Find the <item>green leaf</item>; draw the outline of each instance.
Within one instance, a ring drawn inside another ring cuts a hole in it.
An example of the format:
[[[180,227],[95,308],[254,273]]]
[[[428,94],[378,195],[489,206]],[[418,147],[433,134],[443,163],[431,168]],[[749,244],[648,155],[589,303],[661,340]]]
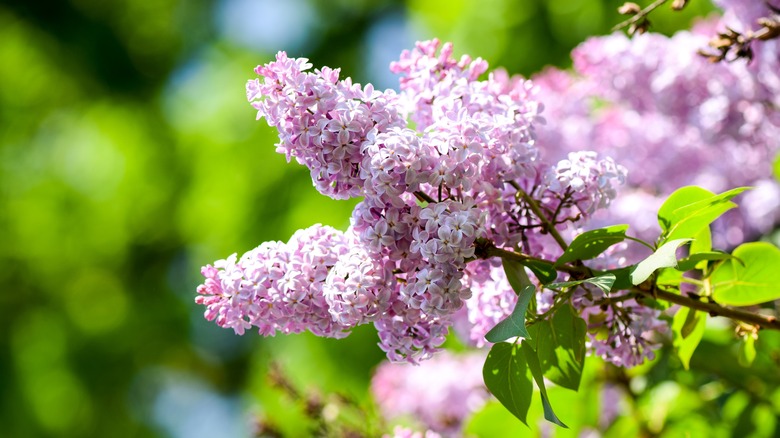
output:
[[[711,230],[709,226],[702,228],[702,231],[697,234],[690,246],[689,255],[691,255],[699,253],[712,252],[712,241]],[[708,264],[706,260],[703,260],[696,265],[697,269],[704,271],[706,270]]]
[[[555,263],[555,267],[577,260],[585,260],[595,258],[611,246],[624,240],[628,225],[616,225],[608,227],[602,228],[585,232],[577,236]]]
[[[503,257],[502,261],[505,273],[514,291],[519,294],[525,286],[531,284],[525,271],[524,267],[528,267],[534,274],[542,284],[546,284],[557,279],[557,271],[550,262],[528,260],[524,261],[512,260]]]
[[[545,287],[551,289],[560,289],[579,285],[583,283],[589,283],[594,285],[601,289],[603,292],[608,293],[611,289],[616,279],[615,274],[609,273],[582,280],[554,283],[546,285]]]
[[[655,279],[656,285],[661,286],[665,286],[673,288],[678,289],[682,281],[683,276],[683,272],[675,269],[663,269],[659,271]]]
[[[663,233],[667,233],[673,225],[672,219],[674,219],[674,211],[684,207],[714,196],[715,194],[707,190],[697,186],[685,186],[673,192],[663,203],[659,209],[658,214],[658,221]]]
[[[716,195],[700,187],[689,186],[679,189],[671,194],[660,208],[658,214],[659,223],[664,232],[662,241],[669,241],[684,238],[694,238],[706,227],[725,212],[737,206],[729,200],[748,189],[744,187],[735,189]]]
[[[556,311],[550,320],[542,320],[529,327],[531,339],[523,342],[532,346],[536,352],[544,375],[558,385],[576,391],[579,387],[584,364],[587,326],[586,322],[576,314],[571,304],[566,304]]]
[[[679,260],[676,268],[680,271],[688,271],[699,267],[701,261],[708,261],[719,260],[734,259],[734,256],[723,251],[715,250],[716,251],[704,252],[700,252]]]
[[[527,363],[533,377],[540,391],[545,419],[562,427],[568,428],[555,414],[549,400],[545,385],[542,371],[537,354],[531,346],[527,343],[523,342],[521,347],[526,357]]]
[[[672,330],[674,337],[673,344],[682,363],[685,369],[689,369],[690,360],[692,355],[702,338],[706,325],[706,313],[697,311],[686,307],[681,307],[674,316],[672,326]]]
[[[524,354],[519,345],[501,342],[493,345],[483,367],[483,379],[488,390],[516,417],[527,425],[527,414],[530,406],[533,389],[532,376]]]
[[[776,180],[780,181],[780,153],[778,153],[775,157],[773,165],[773,172]]]
[[[631,281],[633,285],[637,285],[645,281],[652,273],[658,269],[669,267],[675,267],[677,264],[676,251],[682,245],[693,239],[677,239],[666,243],[659,248],[650,256],[636,265],[631,274]]]
[[[705,227],[695,236],[690,248],[690,254],[693,254],[707,252],[712,252],[712,242],[711,231],[709,226]]]
[[[593,273],[601,276],[606,274],[610,274],[616,277],[615,281],[612,286],[611,290],[624,290],[632,288],[631,277],[631,273],[635,267],[635,265],[625,267],[611,270],[603,271],[597,271]]]
[[[739,364],[745,367],[750,367],[752,364],[756,356],[755,339],[751,333],[742,337],[738,359]]]
[[[777,276],[780,271],[780,249],[767,242],[751,242],[739,246],[733,252],[733,256],[739,260],[729,259],[715,269],[710,278],[713,289],[713,298],[720,304],[739,306],[748,306],[780,299],[780,289]]]
[[[533,285],[527,275],[524,265],[516,261],[503,258],[502,263],[505,274],[510,285],[518,296],[528,286],[533,286]]]
[[[490,342],[495,343],[501,342],[511,338],[519,337],[524,338],[529,338],[530,336],[525,324],[525,316],[528,305],[535,294],[536,288],[531,285],[525,287],[519,295],[517,303],[512,313],[508,317],[501,321],[485,335],[485,339]]]
[[[524,263],[534,274],[537,278],[541,284],[547,284],[557,279],[557,271],[554,267],[552,263],[547,262],[535,261],[528,261]]]

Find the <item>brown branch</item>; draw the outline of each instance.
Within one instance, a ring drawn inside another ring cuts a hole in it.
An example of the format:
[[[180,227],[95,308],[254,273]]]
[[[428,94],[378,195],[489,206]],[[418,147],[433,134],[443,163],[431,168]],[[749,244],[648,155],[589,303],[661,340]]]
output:
[[[663,300],[693,309],[707,312],[711,315],[716,316],[722,316],[757,326],[765,329],[780,330],[780,320],[773,316],[768,316],[743,310],[738,308],[724,306],[711,302],[700,301],[686,296],[680,295],[655,288],[652,290],[646,290],[635,287],[631,290],[645,296]]]
[[[418,190],[414,192],[415,197],[422,202],[435,203],[436,203],[436,201],[428,195],[423,192]]]
[[[630,291],[635,294],[662,300],[697,310],[703,311],[715,316],[721,316],[756,326],[765,329],[780,330],[780,321],[777,317],[764,315],[728,306],[723,306],[713,302],[707,302],[659,289],[655,284],[651,284],[649,288],[642,285],[632,287]],[[491,242],[481,238],[477,245],[476,256],[483,259],[498,257],[516,261],[522,264],[531,262],[544,263],[552,265],[552,261],[546,260],[496,247]],[[557,271],[566,272],[576,279],[591,278],[593,273],[587,266],[564,264],[556,267]]]

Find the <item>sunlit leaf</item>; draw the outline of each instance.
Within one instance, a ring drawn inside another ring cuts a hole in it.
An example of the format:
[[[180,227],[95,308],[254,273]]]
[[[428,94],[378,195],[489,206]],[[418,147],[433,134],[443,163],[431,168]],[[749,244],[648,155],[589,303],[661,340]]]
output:
[[[645,281],[652,273],[661,268],[674,267],[677,265],[676,251],[682,245],[692,240],[690,239],[677,239],[666,243],[659,248],[650,256],[636,265],[631,275],[631,280],[633,285],[637,285]]]
[[[695,236],[689,250],[689,255],[701,253],[712,252],[712,239],[710,226],[706,226]],[[695,267],[700,270],[704,271],[707,267],[707,260],[701,260]]]
[[[694,238],[706,227],[725,212],[737,206],[730,200],[749,188],[738,188],[716,195],[702,188],[694,186],[689,186],[679,189],[671,194],[660,208],[658,214],[658,221],[664,233],[664,242],[684,238]]]
[[[780,181],[780,153],[777,153],[775,157],[773,165],[773,173],[776,180]]]
[[[585,232],[577,236],[555,263],[556,267],[577,260],[585,260],[595,258],[611,246],[624,240],[628,225],[615,225],[608,227],[602,228]]]
[[[547,393],[544,381],[544,378],[537,354],[531,346],[527,343],[523,341],[521,348],[525,355],[529,369],[540,391],[545,419],[564,428],[568,428],[557,416],[554,412]]]
[[[703,335],[706,325],[706,313],[683,307],[675,315],[673,319],[672,330],[674,337],[673,344],[682,363],[685,369],[689,369],[690,360]]]
[[[585,358],[585,348],[587,325],[585,321],[577,315],[571,305],[567,304],[556,311],[550,320],[543,320],[529,327],[531,339],[523,342],[530,344],[538,354],[538,359],[544,374],[547,378],[560,386],[577,391],[579,387]]]
[[[711,261],[733,259],[732,255],[722,251],[711,251],[707,252],[700,252],[679,260],[676,269],[683,271],[688,271],[699,267],[701,261]]]
[[[742,337],[740,344],[740,348],[739,353],[738,360],[740,364],[745,367],[750,367],[755,359],[756,356],[755,339],[752,335],[748,334],[748,335]]]
[[[777,276],[780,271],[780,249],[768,242],[751,242],[739,246],[733,252],[733,256],[740,260],[729,259],[715,269],[710,278],[712,283],[714,299],[719,303],[727,305],[742,306],[753,305],[780,299],[780,289]]]
[[[501,342],[493,345],[483,367],[483,379],[488,390],[516,417],[527,425],[527,414],[530,407],[533,390],[532,376],[525,356],[519,345]]]
[[[504,341],[508,339],[517,337],[526,338],[530,337],[525,324],[525,316],[527,308],[536,291],[535,286],[529,285],[524,288],[519,295],[517,303],[513,311],[508,317],[501,321],[484,336],[489,342],[496,343]]]

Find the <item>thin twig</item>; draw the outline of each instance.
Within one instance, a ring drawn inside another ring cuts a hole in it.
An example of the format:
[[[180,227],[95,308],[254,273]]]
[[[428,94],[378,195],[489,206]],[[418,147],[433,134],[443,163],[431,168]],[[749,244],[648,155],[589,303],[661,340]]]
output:
[[[613,32],[621,29],[635,24],[646,18],[648,14],[669,0],[657,0],[630,18],[616,25],[611,29]]]
[[[635,294],[666,301],[686,307],[706,312],[714,316],[721,316],[753,325],[765,329],[780,330],[780,321],[777,317],[764,315],[728,306],[723,306],[713,302],[700,301],[690,297],[666,291],[653,284],[649,288],[637,286],[632,287],[630,291]],[[552,261],[542,259],[496,247],[491,243],[481,242],[478,253],[478,257],[483,258],[499,257],[523,263],[535,262],[553,265]],[[591,278],[593,273],[587,266],[564,264],[556,267],[558,271],[569,273],[575,278]]]
[[[544,225],[545,228],[556,241],[561,248],[565,251],[568,247],[568,245],[555,227],[544,214],[535,200],[528,195],[522,188],[520,185],[513,181],[507,181],[511,186],[517,190],[517,191],[526,202],[528,206]]]
[[[428,195],[423,192],[418,190],[414,192],[415,197],[422,202],[435,203],[436,203],[436,201]]]

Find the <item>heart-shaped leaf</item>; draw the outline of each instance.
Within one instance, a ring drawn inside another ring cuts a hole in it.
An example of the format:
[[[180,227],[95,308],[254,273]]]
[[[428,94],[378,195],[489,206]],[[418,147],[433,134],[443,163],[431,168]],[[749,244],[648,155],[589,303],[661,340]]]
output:
[[[733,252],[733,256],[737,259],[729,259],[715,269],[710,278],[713,291],[713,298],[721,304],[739,306],[746,306],[758,304],[780,299],[780,288],[778,284],[777,274],[780,270],[780,249],[768,242],[751,242],[739,246]]]

